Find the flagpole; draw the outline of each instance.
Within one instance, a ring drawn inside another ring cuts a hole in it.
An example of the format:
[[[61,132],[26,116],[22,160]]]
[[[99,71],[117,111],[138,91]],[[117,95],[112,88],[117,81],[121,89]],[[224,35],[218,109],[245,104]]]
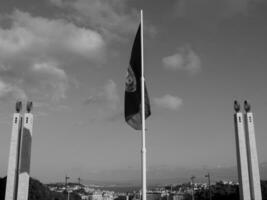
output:
[[[142,200],[146,200],[147,194],[146,171],[146,147],[145,128],[145,86],[144,81],[145,83],[144,74],[144,54],[143,35],[143,10],[141,10],[141,96],[142,114],[142,148],[141,152],[142,156]]]

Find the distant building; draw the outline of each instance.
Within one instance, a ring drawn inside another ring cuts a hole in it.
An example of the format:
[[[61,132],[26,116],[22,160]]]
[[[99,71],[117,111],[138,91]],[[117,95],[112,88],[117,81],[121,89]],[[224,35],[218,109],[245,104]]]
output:
[[[103,200],[113,200],[114,199],[113,194],[113,192],[103,192],[102,195]]]
[[[172,194],[169,196],[169,200],[184,200],[184,195],[182,194]]]
[[[119,195],[115,197],[114,200],[127,200],[127,196],[125,195]],[[133,199],[133,198],[132,197],[132,199]]]
[[[147,194],[147,200],[161,200],[162,194],[163,193],[157,192],[150,192],[148,193]]]
[[[106,192],[99,191],[95,191],[91,193],[87,196],[89,197],[88,200],[113,200],[114,198],[114,194],[113,192],[105,191]]]
[[[87,195],[81,195],[81,199],[84,200],[89,200],[89,196]]]
[[[87,196],[90,197],[87,199],[92,200],[103,200],[102,193],[103,192],[96,191],[91,193]]]

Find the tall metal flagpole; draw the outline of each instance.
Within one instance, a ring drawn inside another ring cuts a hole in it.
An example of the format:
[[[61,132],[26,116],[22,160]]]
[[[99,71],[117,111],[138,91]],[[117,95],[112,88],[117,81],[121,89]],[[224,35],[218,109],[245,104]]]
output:
[[[144,81],[145,83],[144,74],[144,61],[143,34],[143,10],[141,10],[141,91],[142,115],[142,151],[141,149],[142,157],[142,200],[146,200],[147,192],[147,191],[146,184],[147,186],[146,179],[146,150],[145,131],[145,86]]]

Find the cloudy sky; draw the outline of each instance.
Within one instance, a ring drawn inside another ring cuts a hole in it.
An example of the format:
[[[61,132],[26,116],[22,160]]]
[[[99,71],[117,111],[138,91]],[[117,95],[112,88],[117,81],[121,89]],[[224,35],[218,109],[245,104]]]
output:
[[[0,126],[1,130],[0,149],[0,176],[6,175],[10,138],[12,115],[14,111],[14,104],[17,99],[34,101],[34,124],[32,152],[31,175],[45,182],[63,181],[66,173],[74,180],[78,178],[100,180],[116,180],[139,179],[141,139],[140,133],[135,131],[124,122],[123,113],[125,77],[133,41],[140,20],[139,9],[144,9],[145,74],[151,103],[152,114],[147,122],[148,177],[155,178],[165,170],[174,170],[181,167],[205,169],[236,166],[235,143],[233,120],[233,99],[241,101],[246,99],[251,102],[255,116],[256,136],[260,162],[267,162],[266,132],[267,128],[265,114],[267,110],[266,78],[267,72],[267,3],[263,0],[204,0],[200,1],[190,0],[148,0],[144,1],[124,0],[33,0],[16,1],[3,0],[0,7]]]

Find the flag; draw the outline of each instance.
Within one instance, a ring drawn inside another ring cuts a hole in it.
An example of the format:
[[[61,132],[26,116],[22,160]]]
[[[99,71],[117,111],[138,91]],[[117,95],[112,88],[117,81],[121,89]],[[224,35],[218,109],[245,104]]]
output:
[[[142,108],[141,101],[142,103],[141,80],[141,75],[142,77],[141,70],[141,35],[141,26],[140,24],[134,41],[134,43],[132,49],[130,61],[130,64],[127,71],[126,83],[125,94],[125,111],[124,113],[126,122],[133,128],[137,130],[141,130],[142,128]],[[145,85],[145,118],[146,118],[151,114],[150,107],[149,99],[147,90]]]

